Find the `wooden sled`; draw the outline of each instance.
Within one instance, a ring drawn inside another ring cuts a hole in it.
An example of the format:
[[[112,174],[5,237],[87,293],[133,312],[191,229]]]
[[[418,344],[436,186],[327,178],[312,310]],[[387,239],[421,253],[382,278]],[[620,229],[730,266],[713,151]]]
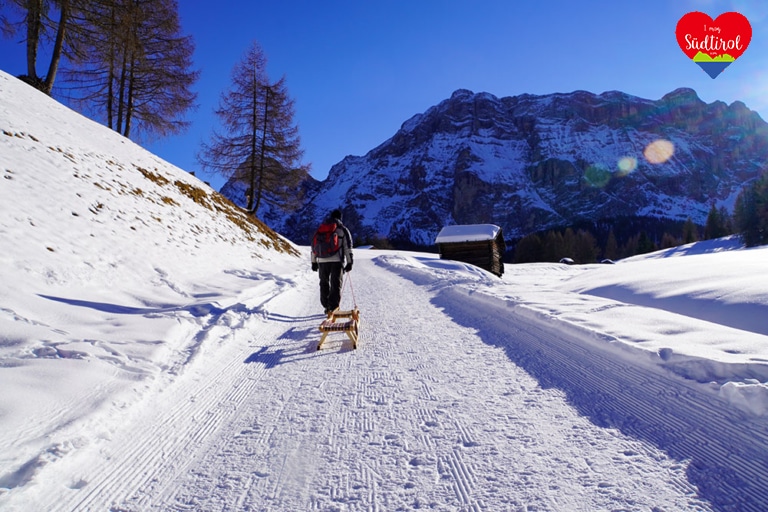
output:
[[[317,350],[319,350],[329,334],[333,332],[345,332],[352,342],[353,349],[356,349],[359,334],[360,314],[359,310],[356,308],[348,311],[339,311],[338,309],[329,314],[328,318],[320,324],[319,329],[323,334],[317,346]],[[350,319],[345,321],[336,321],[340,319]]]

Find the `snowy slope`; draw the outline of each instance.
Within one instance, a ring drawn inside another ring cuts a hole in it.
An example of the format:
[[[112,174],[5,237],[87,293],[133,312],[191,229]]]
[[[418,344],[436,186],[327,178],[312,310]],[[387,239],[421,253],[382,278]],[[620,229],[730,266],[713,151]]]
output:
[[[768,278],[761,270],[768,248],[743,249],[734,238],[695,244],[609,265],[571,266],[552,264],[507,265],[503,280],[467,265],[417,253],[357,250],[351,284],[345,288],[342,305],[358,304],[363,314],[360,347],[353,351],[343,334],[316,352],[320,307],[306,247],[295,247],[247,223],[194,178],[0,72],[0,352],[0,510],[286,510],[765,510],[768,506]]]
[[[140,388],[161,386],[205,348],[207,319],[259,290],[258,295],[280,289],[281,281],[260,278],[267,269],[295,267],[298,253],[291,244],[246,218],[205,184],[107,129],[80,116],[6,74],[0,72],[0,248],[0,354],[1,364],[0,431],[20,434],[0,436],[0,467],[8,470],[48,452],[64,450],[74,441],[58,442],[83,428],[83,421],[101,424],[95,432],[111,429],[110,417],[141,398]],[[29,475],[0,475],[0,488],[20,485]],[[220,287],[242,286],[243,296],[221,294]],[[243,262],[259,261],[260,267],[244,270]]]

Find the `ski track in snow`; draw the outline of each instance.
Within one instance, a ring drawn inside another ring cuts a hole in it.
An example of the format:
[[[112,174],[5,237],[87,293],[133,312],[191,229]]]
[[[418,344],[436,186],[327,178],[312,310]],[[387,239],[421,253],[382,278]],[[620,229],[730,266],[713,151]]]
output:
[[[331,335],[320,352],[314,349],[320,336],[315,273],[258,307],[257,314],[239,311],[243,326],[207,325],[206,334],[215,347],[202,348],[197,361],[150,402],[123,432],[118,432],[101,450],[102,464],[83,467],[71,461],[68,472],[75,476],[68,489],[55,488],[47,494],[46,510],[175,511],[212,510],[464,510],[712,510],[690,480],[687,460],[669,457],[643,435],[629,436],[612,427],[598,426],[578,409],[600,393],[577,390],[576,409],[569,403],[570,395],[552,384],[605,379],[624,370],[587,354],[574,354],[568,371],[581,373],[574,377],[545,378],[555,372],[547,361],[563,344],[562,335],[545,332],[506,311],[503,316],[482,306],[476,315],[458,316],[451,302],[468,300],[449,290],[435,292],[418,286],[363,256],[352,275],[357,302],[362,311],[362,333],[357,351],[343,333]],[[610,416],[632,418],[634,403],[627,397]],[[654,416],[647,421],[662,428],[674,426],[663,417]],[[706,404],[695,403],[689,408],[710,415]],[[589,359],[595,368],[577,369]],[[605,396],[590,411],[602,410]],[[342,305],[352,301],[348,288]],[[688,444],[702,442],[695,435]]]
[[[721,510],[767,510],[768,504],[765,489],[768,482],[768,454],[765,450],[768,434],[765,424],[741,414],[734,416],[728,405],[711,396],[699,393],[682,379],[660,373],[655,375],[578,344],[570,344],[554,329],[523,323],[513,327],[506,320],[498,327],[503,309],[495,310],[482,306],[471,316],[460,309],[470,303],[462,293],[450,292],[435,301],[454,313],[461,324],[482,328],[484,340],[490,344],[504,348],[511,360],[534,376],[543,386],[566,390],[570,403],[598,425],[616,427],[632,437],[647,440],[678,459],[689,461],[688,479]],[[496,323],[498,330],[488,329]]]

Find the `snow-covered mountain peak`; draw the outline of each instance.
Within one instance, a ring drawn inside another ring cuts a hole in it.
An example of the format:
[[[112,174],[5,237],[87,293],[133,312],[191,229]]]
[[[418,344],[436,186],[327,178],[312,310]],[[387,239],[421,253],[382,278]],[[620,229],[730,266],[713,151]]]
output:
[[[505,97],[460,88],[445,100],[408,119],[393,136],[361,157],[348,157],[333,167],[326,181],[316,185],[300,210],[270,217],[273,227],[295,241],[306,239],[306,229],[333,208],[343,206],[352,227],[363,240],[383,237],[398,247],[429,247],[443,225],[488,223],[502,226],[507,237],[514,239],[536,231],[583,222],[607,221],[620,217],[639,217],[683,222],[688,218],[702,225],[712,204],[729,208],[742,186],[761,172],[762,162],[768,161],[768,125],[741,103],[704,103],[692,89],[680,87],[658,100],[639,98],[620,91],[609,91],[597,94],[586,91]],[[671,149],[662,159],[649,158],[646,149],[660,139]]]

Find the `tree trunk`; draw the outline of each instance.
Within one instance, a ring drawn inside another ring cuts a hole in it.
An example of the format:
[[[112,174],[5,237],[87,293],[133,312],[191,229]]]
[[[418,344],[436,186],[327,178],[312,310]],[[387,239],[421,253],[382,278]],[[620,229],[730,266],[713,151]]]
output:
[[[249,167],[250,186],[246,210],[250,211],[255,211],[253,208],[254,204],[256,180],[256,169],[255,165],[256,149],[257,122],[258,104],[258,84],[255,68],[253,74],[253,81],[252,100],[251,105],[252,109],[251,128],[251,145],[249,158],[247,160]]]
[[[253,209],[254,214],[257,212],[261,203],[261,195],[264,191],[264,153],[267,143],[267,123],[269,108],[269,94],[270,90],[268,85],[265,86],[266,91],[264,94],[264,127],[262,131],[261,144],[261,155],[259,163],[259,190],[256,196],[256,205]]]
[[[259,179],[258,192],[256,195],[256,203],[253,212],[255,214],[259,208],[264,186],[264,168],[265,150],[267,135],[267,126],[270,88],[267,84],[265,94],[264,118],[263,127],[263,135],[261,143],[260,161],[259,170]]]
[[[114,93],[115,69],[114,52],[110,58],[108,76],[106,106],[107,114],[107,124],[110,129],[116,129],[114,123]]]
[[[117,102],[117,119],[115,129],[118,133],[122,132],[125,100],[125,93],[127,72],[127,65],[128,57],[125,50],[123,53],[122,64],[120,74],[119,86]]]
[[[31,83],[38,87],[39,81],[36,70],[36,66],[37,54],[41,32],[42,22],[43,0],[27,0],[27,16],[26,20],[27,26],[27,71],[27,76]]]
[[[46,94],[51,95],[53,86],[57,72],[63,45],[64,38],[68,21],[69,11],[69,0],[61,0],[60,13],[60,18],[58,26],[57,33],[52,55],[43,90]]]
[[[127,97],[128,96],[126,108],[125,119],[123,134],[126,138],[130,138],[130,133],[133,109],[133,101],[135,77],[134,71],[135,65],[131,64],[129,72],[128,85]]]
[[[108,123],[108,128],[115,130],[119,129],[114,125],[114,93],[115,75],[117,56],[117,46],[115,40],[116,34],[112,33],[109,37],[110,45],[109,51],[108,74],[107,91],[106,104]],[[116,19],[115,7],[113,6],[110,11],[110,27],[116,27]]]
[[[136,81],[136,70],[138,66],[139,42],[139,24],[138,20],[134,20],[131,30],[129,57],[127,60],[128,66],[128,73],[127,98],[125,101],[125,118],[123,134],[126,138],[130,137],[131,124],[134,111],[134,100]],[[134,13],[138,18],[140,9],[139,4],[139,0],[136,0]]]
[[[134,100],[135,72],[136,65],[135,59],[131,59],[128,74],[128,83],[127,100],[123,135],[128,138],[130,137],[130,133],[132,117],[134,106]]]

